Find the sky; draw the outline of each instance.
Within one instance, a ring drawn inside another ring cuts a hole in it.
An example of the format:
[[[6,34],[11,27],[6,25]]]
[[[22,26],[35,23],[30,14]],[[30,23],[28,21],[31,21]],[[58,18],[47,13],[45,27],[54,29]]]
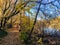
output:
[[[40,10],[37,18],[38,20],[42,20],[42,19],[51,19],[57,17],[57,16],[60,16],[60,0],[44,0],[41,2],[42,3],[40,7]],[[30,12],[32,12],[34,16],[36,14],[39,5],[39,2],[40,0],[37,0],[38,1],[38,3],[35,3],[37,5],[30,9]],[[46,18],[45,17],[44,15],[43,12],[46,14]],[[50,2],[52,2],[52,4]],[[49,4],[47,4],[48,2]],[[45,6],[44,4],[46,4]],[[33,3],[33,2],[32,2]],[[53,5],[52,5],[53,4]],[[29,15],[29,14],[28,15]]]
[[[42,3],[40,7],[40,10],[38,15],[37,20],[42,20],[47,19],[45,20],[50,19],[52,19],[60,16],[60,0],[44,0],[40,3]],[[40,0],[36,0],[38,1],[38,3],[33,3],[32,1],[32,4],[36,4],[36,6],[35,6],[29,10],[31,11],[29,12],[32,12],[32,17],[34,17],[34,14],[35,16],[39,5],[39,3]],[[56,29],[50,28],[46,28],[45,32],[46,30],[49,34],[50,31],[51,34],[54,33]],[[46,19],[45,17],[43,13],[43,11],[46,15]],[[29,15],[31,14],[27,13],[25,14]],[[50,3],[51,2],[53,3]],[[47,4],[48,3],[50,4]],[[45,4],[45,5],[44,6],[44,4]],[[51,32],[52,32],[53,33],[51,33]],[[60,34],[60,33],[59,32],[59,34]]]

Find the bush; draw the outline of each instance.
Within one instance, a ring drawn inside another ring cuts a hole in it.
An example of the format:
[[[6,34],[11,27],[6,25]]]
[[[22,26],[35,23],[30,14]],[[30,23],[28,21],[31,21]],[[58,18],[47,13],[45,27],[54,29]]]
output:
[[[25,45],[29,45],[30,44],[28,39],[29,35],[25,32],[24,31],[20,33],[20,39]]]
[[[26,33],[27,32],[21,32],[21,37],[20,35],[21,40],[27,40],[28,36]]]
[[[8,33],[6,31],[2,30],[0,30],[0,38],[2,38],[6,36],[7,36]]]

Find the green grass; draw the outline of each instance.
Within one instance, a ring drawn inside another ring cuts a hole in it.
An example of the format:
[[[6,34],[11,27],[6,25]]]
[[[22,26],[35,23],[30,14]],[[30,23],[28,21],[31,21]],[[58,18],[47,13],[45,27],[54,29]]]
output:
[[[0,38],[2,38],[6,36],[7,36],[8,33],[6,31],[2,30],[0,30]]]

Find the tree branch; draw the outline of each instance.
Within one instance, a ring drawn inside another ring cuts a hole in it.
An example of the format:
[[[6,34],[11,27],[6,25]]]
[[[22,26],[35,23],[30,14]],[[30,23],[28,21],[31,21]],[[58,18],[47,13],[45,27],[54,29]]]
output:
[[[40,3],[38,8],[37,11],[35,18],[32,29],[31,30],[29,34],[29,40],[31,36],[34,29],[34,27],[36,23],[38,14],[40,9],[41,3]],[[42,2],[42,1],[43,0],[39,1]]]
[[[53,0],[55,1],[52,1],[48,3],[43,3],[39,1],[31,1],[29,2],[34,2],[43,4],[44,5],[50,4],[56,1],[57,0]]]

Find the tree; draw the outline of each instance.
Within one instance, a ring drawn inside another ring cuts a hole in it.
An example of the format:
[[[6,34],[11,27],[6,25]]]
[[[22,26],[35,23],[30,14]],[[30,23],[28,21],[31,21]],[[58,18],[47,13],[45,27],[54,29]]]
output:
[[[0,7],[2,14],[1,13],[2,16],[0,22],[0,30],[6,28],[6,24],[7,24],[9,19],[10,19],[14,16],[20,13],[21,13],[22,9],[24,10],[25,7],[29,1],[27,1],[20,3],[22,0],[4,0],[6,1],[1,0],[2,2],[1,1],[2,5]]]
[[[33,26],[31,30],[30,35],[31,36],[32,33],[34,28],[34,25],[36,24],[38,14],[40,10],[42,12],[45,18],[44,19],[48,20],[52,18],[55,18],[56,16],[54,16],[55,13],[54,14],[52,14],[52,12],[50,14],[49,13],[46,13],[46,10],[48,10],[48,8],[46,7],[48,4],[52,10],[54,8],[56,12],[57,10],[54,7],[55,7],[57,8],[60,9],[59,6],[55,5],[54,2],[56,2],[56,0],[53,1],[51,0],[51,1],[47,1],[44,3],[44,0],[39,0],[39,1],[30,1],[30,2],[35,2],[38,3],[40,6],[38,6],[38,8],[36,7],[32,9],[36,9],[38,11],[36,13],[35,19],[33,24]],[[57,2],[60,4],[59,2],[59,0],[57,0]],[[50,3],[51,5],[49,5]],[[41,6],[43,6],[42,8]],[[47,8],[47,9],[46,9]],[[53,15],[53,16],[52,16]],[[53,17],[54,16],[54,17]],[[49,22],[48,23],[49,23]]]

